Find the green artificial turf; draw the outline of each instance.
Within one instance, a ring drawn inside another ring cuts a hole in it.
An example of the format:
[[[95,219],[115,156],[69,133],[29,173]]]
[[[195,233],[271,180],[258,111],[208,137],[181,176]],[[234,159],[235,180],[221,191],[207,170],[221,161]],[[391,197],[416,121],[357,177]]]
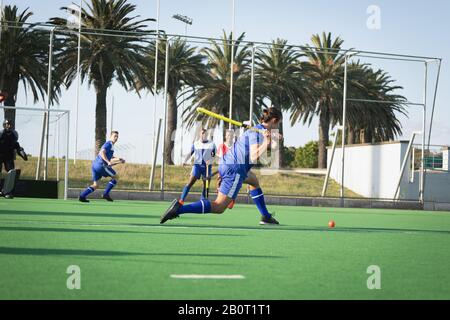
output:
[[[169,204],[165,202],[117,201],[113,203],[97,200],[85,204],[74,201],[17,198],[13,199],[0,199],[0,299],[247,299],[450,299],[450,212],[436,212],[362,209],[268,206],[282,225],[276,226],[258,226],[259,213],[253,205],[238,205],[221,215],[184,215],[163,225],[158,224],[160,216]],[[193,280],[170,278],[173,274],[226,275],[242,275],[245,279]],[[381,273],[381,289],[368,290],[367,285],[367,268],[372,265],[380,266]],[[70,275],[66,271],[70,265],[79,266],[81,271],[81,289],[68,290],[66,283]],[[337,222],[334,229],[327,228],[330,218]]]

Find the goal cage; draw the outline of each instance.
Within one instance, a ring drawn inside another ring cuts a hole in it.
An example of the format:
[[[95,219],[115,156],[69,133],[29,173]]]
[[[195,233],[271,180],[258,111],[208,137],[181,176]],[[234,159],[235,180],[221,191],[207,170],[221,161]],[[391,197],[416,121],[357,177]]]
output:
[[[123,177],[119,189],[139,190],[180,191],[191,171],[180,163],[190,154],[190,145],[196,137],[197,128],[191,126],[196,107],[214,108],[200,103],[203,99],[187,98],[194,91],[184,86],[176,98],[177,116],[169,113],[170,102],[174,100],[168,89],[172,59],[171,54],[180,39],[204,56],[203,63],[211,65],[214,61],[204,53],[216,49],[227,53],[223,57],[246,56],[236,68],[238,61],[230,61],[229,67],[217,80],[227,79],[231,69],[235,74],[228,83],[228,89],[218,110],[213,110],[225,116],[231,115],[241,121],[253,120],[253,125],[257,122],[261,109],[274,104],[264,92],[261,68],[263,56],[271,55],[278,50],[291,51],[299,56],[296,62],[308,62],[307,53],[324,54],[331,60],[338,55],[346,58],[342,68],[342,84],[341,97],[334,100],[335,118],[329,125],[330,143],[335,136],[334,147],[328,147],[327,168],[319,170],[313,167],[282,167],[276,170],[255,170],[267,195],[302,197],[357,198],[391,200],[400,199],[424,202],[425,187],[433,184],[432,178],[425,184],[427,166],[425,162],[429,149],[441,62],[441,58],[425,57],[358,50],[321,48],[290,44],[280,47],[268,42],[256,42],[234,38],[227,32],[227,38],[209,38],[184,35],[149,32],[133,33],[105,30],[75,29],[41,24],[33,27],[49,31],[49,42],[52,49],[52,39],[70,35],[75,41],[83,35],[93,40],[121,37],[129,37],[143,46],[152,46],[148,58],[148,70],[147,88],[137,94],[120,86],[118,80],[114,79],[107,93],[107,132],[117,129],[120,133],[120,139],[117,145],[117,155],[126,159],[126,164],[117,168],[119,176]],[[347,67],[358,61],[362,64],[368,64],[374,73],[378,70],[386,71],[394,85],[406,88],[395,92],[406,97],[401,103],[410,112],[415,109],[415,115],[409,119],[400,119],[401,127],[411,124],[401,137],[397,136],[381,145],[349,145],[338,141],[338,134],[346,136],[348,123],[352,120],[350,110],[354,104],[360,104],[362,108],[377,108],[390,101],[375,100],[368,96],[355,96],[351,91],[352,74],[347,72]],[[96,155],[93,148],[96,93],[77,77],[71,90],[62,91],[61,102],[67,99],[76,100],[72,116],[71,156],[75,163],[77,159],[91,162]],[[284,147],[294,145],[298,150],[308,140],[299,142],[307,129],[318,133],[318,114],[311,122],[299,120],[293,128],[289,128],[292,111],[284,111]],[[70,179],[70,188],[84,188],[88,181],[88,171],[84,162],[84,179],[79,173]],[[406,192],[404,187],[413,174],[409,170],[418,170],[417,192]],[[227,124],[207,128],[215,132],[213,139],[217,146],[223,142],[222,129]],[[51,149],[51,144],[63,145],[52,140],[50,128],[46,137],[46,152]],[[173,161],[169,162],[162,152],[169,144],[172,148]],[[41,145],[42,127],[35,128],[36,145]],[[177,118],[176,130],[169,134],[169,126],[172,118]],[[79,46],[82,57],[86,57],[86,44],[82,41]],[[45,174],[49,175],[49,157],[42,153],[41,158],[47,162]],[[414,151],[413,144],[420,140],[420,154]],[[416,168],[410,164],[419,159],[423,164]],[[416,73],[408,66],[404,62],[418,66]],[[42,169],[40,162],[36,162],[35,171]],[[436,82],[431,85],[433,79],[432,68],[436,75]],[[155,95],[150,91],[153,86],[158,88]],[[54,116],[57,109],[51,109],[50,118]],[[74,173],[83,166],[73,166]],[[198,183],[195,187],[198,192],[202,185]],[[274,178],[279,181],[279,185],[273,185]],[[311,136],[310,140],[318,140],[317,136]],[[18,126],[19,135],[22,129]],[[429,88],[434,85],[434,91]]]
[[[56,181],[58,185],[58,196],[67,199],[68,193],[69,169],[68,163],[69,149],[70,110],[53,108],[49,109],[30,107],[20,107],[0,106],[0,119],[2,123],[6,118],[13,122],[14,128],[18,134],[18,142],[28,156],[28,161],[25,161],[17,155],[15,157],[15,168],[21,170],[20,180],[27,180]]]

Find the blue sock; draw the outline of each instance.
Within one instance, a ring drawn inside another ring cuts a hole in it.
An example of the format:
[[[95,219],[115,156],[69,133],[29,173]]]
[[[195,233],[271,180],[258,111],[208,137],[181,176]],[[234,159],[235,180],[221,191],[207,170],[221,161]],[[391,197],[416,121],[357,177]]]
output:
[[[206,186],[204,183],[203,187],[201,199],[206,199]]]
[[[190,190],[190,188],[187,184],[183,189],[182,194],[180,200],[185,201],[185,199]]]
[[[104,192],[104,195],[108,195],[112,189],[117,183],[118,182],[114,179],[112,179],[108,184]]]
[[[193,203],[179,207],[177,214],[192,213],[202,214],[205,213],[210,213],[211,211],[211,204],[209,200],[205,199],[204,199]]]
[[[81,196],[79,197],[85,198],[90,194],[94,192],[95,190],[94,188],[90,187],[89,187],[79,195]]]
[[[261,188],[256,188],[258,189],[250,190],[250,194],[254,202],[258,209],[261,214],[262,215],[269,218],[271,217],[271,215],[268,211],[266,206],[263,193]]]

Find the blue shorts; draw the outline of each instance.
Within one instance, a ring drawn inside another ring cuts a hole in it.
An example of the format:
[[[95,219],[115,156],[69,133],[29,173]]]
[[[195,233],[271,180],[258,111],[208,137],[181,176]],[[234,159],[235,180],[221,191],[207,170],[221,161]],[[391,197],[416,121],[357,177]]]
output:
[[[210,178],[212,173],[211,174],[212,169],[212,165],[208,165],[208,177],[207,174],[206,169],[206,165],[196,164],[194,164],[192,168],[191,175],[195,177],[197,179],[204,178],[202,179]]]
[[[242,186],[243,182],[246,178],[246,174],[238,172],[231,167],[226,165],[219,165],[219,173],[221,177],[221,183],[219,191],[231,199],[235,200]]]
[[[97,181],[101,179],[103,177],[112,177],[116,175],[116,172],[109,166],[101,165],[103,166],[93,165],[92,168],[92,177],[93,181]]]

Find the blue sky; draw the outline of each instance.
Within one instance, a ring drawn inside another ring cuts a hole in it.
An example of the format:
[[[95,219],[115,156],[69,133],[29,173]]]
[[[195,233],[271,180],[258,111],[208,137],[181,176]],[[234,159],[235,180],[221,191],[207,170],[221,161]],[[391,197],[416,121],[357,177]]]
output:
[[[450,42],[447,37],[450,26],[450,1],[438,0],[415,2],[403,0],[389,1],[341,0],[289,1],[235,0],[235,30],[237,34],[246,32],[246,40],[268,42],[280,37],[292,44],[308,44],[312,34],[326,31],[345,40],[344,47],[372,51],[439,57],[443,60],[431,143],[436,144],[450,144],[450,128],[447,123],[450,115],[448,102],[450,98],[449,88],[450,76],[447,65],[450,60]],[[148,162],[150,158],[154,103],[151,94],[140,99],[136,95],[126,92],[114,83],[108,95],[108,105],[114,96],[114,127],[121,132],[119,143],[130,146],[130,156],[141,162]],[[232,0],[160,0],[160,28],[171,34],[185,34],[185,25],[171,17],[177,13],[192,17],[193,23],[188,29],[188,35],[219,38],[223,30],[230,31],[232,20]],[[403,93],[410,101],[421,102],[423,98],[424,64],[367,59],[376,68],[381,68],[389,72],[399,85],[404,87]],[[83,84],[80,107],[80,121],[79,150],[93,148],[95,91]],[[29,6],[34,15],[31,21],[45,21],[54,16],[66,16],[59,8],[72,2],[64,0],[4,0],[4,4],[16,4],[21,10]],[[310,127],[299,125],[286,129],[285,137],[287,145],[299,146],[317,137],[317,121],[313,121]],[[409,109],[409,119],[401,118],[404,131],[403,139],[409,139],[411,132],[421,128],[421,114],[416,106]],[[156,18],[156,1],[129,0],[137,6],[136,13],[145,18]],[[368,14],[367,9],[371,4],[380,8],[380,28],[374,30],[367,27]],[[75,110],[75,87],[71,87],[61,98],[61,107]],[[432,63],[429,67],[428,102],[430,111],[436,75],[437,65]],[[32,105],[29,98],[26,102],[23,92],[19,97],[18,105]],[[162,100],[158,99],[157,117],[162,115]],[[72,135],[75,128],[71,125]]]

